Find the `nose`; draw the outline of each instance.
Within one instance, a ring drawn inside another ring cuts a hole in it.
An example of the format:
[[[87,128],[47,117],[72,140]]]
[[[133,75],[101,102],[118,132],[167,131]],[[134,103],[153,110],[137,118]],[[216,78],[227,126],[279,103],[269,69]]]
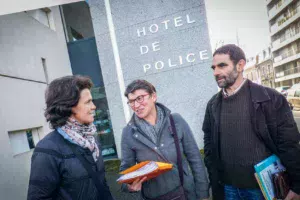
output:
[[[96,107],[94,103],[92,101],[92,110],[96,110]]]
[[[136,108],[140,106],[140,105],[141,104],[136,101],[134,101],[134,103],[133,107]],[[137,105],[136,106],[136,104],[137,104]]]
[[[216,77],[216,76],[220,75],[220,72],[217,67],[216,69],[215,67],[213,75]]]

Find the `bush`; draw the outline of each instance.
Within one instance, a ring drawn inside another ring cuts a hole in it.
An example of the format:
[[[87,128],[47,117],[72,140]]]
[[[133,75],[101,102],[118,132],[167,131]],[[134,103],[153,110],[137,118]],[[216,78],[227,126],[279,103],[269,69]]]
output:
[[[104,161],[105,169],[106,172],[113,172],[118,173],[119,171],[120,164],[120,160],[118,159],[114,159],[112,160],[108,160]]]

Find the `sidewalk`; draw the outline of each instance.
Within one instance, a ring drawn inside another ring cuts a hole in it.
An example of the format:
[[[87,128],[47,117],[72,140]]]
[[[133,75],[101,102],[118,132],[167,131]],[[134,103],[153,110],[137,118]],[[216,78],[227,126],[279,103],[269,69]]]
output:
[[[116,159],[114,160],[109,160],[105,161],[106,177],[107,182],[109,186],[111,192],[115,200],[140,200],[140,194],[138,193],[129,193],[121,192],[121,185],[116,182],[119,176],[118,174],[120,162],[120,161]]]

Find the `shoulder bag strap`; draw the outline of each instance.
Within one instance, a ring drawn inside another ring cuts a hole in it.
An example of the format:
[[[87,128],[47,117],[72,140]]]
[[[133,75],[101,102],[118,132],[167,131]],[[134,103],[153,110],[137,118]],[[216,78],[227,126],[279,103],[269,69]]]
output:
[[[183,182],[184,178],[183,177],[183,173],[182,158],[180,148],[179,141],[175,125],[174,120],[172,115],[170,115],[170,120],[172,131],[174,138],[176,148],[177,158],[177,162],[179,174],[181,184],[183,187]]]
[[[113,199],[109,190],[108,186],[103,184],[103,183],[99,178],[99,173],[102,171],[97,171],[97,172],[93,170],[91,165],[76,148],[76,146],[71,144],[68,144],[68,145],[71,149],[75,155],[81,163],[88,173],[90,178],[92,179],[98,191],[98,192],[100,199]],[[103,172],[104,174],[104,171]]]

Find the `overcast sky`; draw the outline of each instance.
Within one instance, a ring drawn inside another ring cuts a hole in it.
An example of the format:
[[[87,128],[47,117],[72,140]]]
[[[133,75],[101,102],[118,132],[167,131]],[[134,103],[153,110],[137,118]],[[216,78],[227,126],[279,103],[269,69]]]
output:
[[[211,44],[213,51],[215,48],[217,43],[223,40],[225,44],[232,43],[237,44],[237,32],[240,46],[244,49],[247,58],[253,56],[260,51],[265,48],[270,44],[270,37],[266,4],[264,0],[205,0],[207,12],[208,23],[210,35]]]

